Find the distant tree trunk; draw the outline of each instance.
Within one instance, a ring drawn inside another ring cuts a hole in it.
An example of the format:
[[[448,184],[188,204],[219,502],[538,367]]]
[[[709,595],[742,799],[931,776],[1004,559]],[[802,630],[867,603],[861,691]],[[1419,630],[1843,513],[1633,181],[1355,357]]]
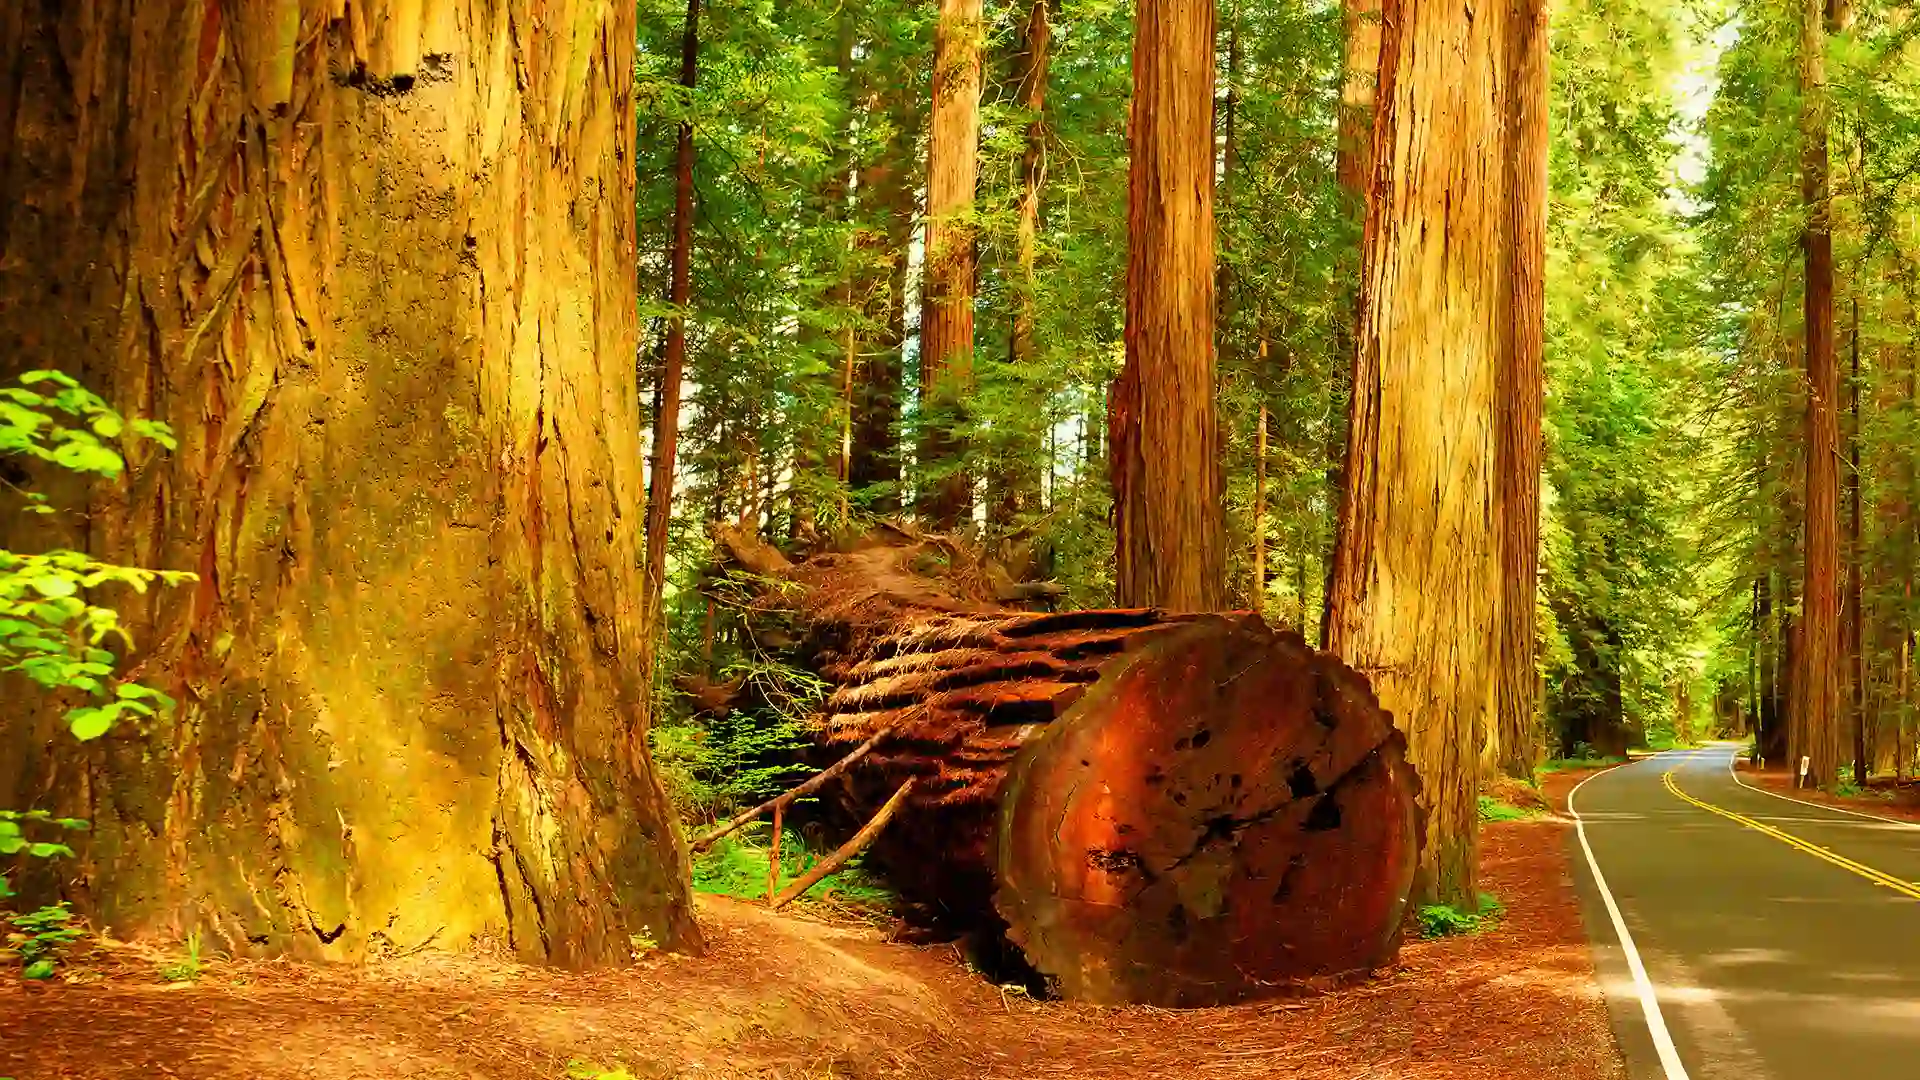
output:
[[[1838,532],[1838,368],[1834,337],[1833,280],[1825,62],[1826,0],[1803,0],[1801,74],[1804,95],[1802,200],[1809,216],[1802,240],[1805,257],[1804,317],[1808,390],[1806,410],[1804,596],[1800,646],[1796,651],[1795,700],[1803,706],[1799,727],[1805,734],[1813,784],[1829,788],[1838,778],[1842,748],[1837,670],[1841,657]]]
[[[1514,81],[1508,115],[1512,310],[1501,318],[1508,331],[1499,380],[1498,501],[1502,553],[1499,686],[1496,718],[1488,744],[1497,751],[1490,765],[1514,777],[1531,778],[1538,755],[1538,691],[1536,610],[1538,583],[1546,214],[1548,193],[1549,13],[1545,0],[1515,0],[1508,58]]]
[[[686,347],[686,309],[690,301],[690,262],[692,243],[694,146],[692,122],[688,119],[679,125],[676,143],[673,236],[669,257],[669,302],[672,306],[656,397],[646,523],[646,606],[643,618],[648,642],[640,658],[639,673],[645,693],[655,694],[655,666],[661,634],[666,561],[670,527]],[[688,0],[682,39],[680,85],[690,92],[697,86],[699,0]]]
[[[1762,628],[1760,601],[1762,586],[1761,580],[1756,578],[1750,593],[1749,604],[1749,643],[1747,663],[1747,684],[1745,726],[1747,733],[1758,739],[1761,734],[1759,660],[1761,650]]]
[[[669,945],[698,945],[680,842],[647,753],[639,396],[635,373],[634,6],[548,0],[542,18],[421,19],[417,2],[100,2],[13,5],[0,23],[0,49],[21,92],[1,118],[0,217],[0,357],[9,365],[71,369],[123,408],[172,424],[181,444],[173,454],[137,453],[123,482],[99,489],[77,542],[113,561],[197,571],[197,586],[125,599],[137,642],[129,672],[179,697],[173,720],[79,747],[48,716],[12,718],[0,731],[0,806],[46,805],[94,823],[67,889],[97,925],[124,935],[204,933],[209,950],[347,960],[493,941],[526,960],[584,967],[628,963],[635,934]],[[17,515],[0,516],[0,547],[16,536]]]
[[[1214,312],[1214,9],[1211,0],[1140,0],[1136,8],[1130,157],[1125,365],[1109,399],[1109,470],[1114,492],[1117,604],[1188,611],[1218,611],[1226,598],[1223,483],[1215,393]]]
[[[1016,370],[1028,367],[1035,361],[1036,273],[1042,192],[1045,184],[1047,128],[1044,117],[1049,66],[1050,30],[1048,8],[1052,0],[1032,0],[1015,61],[1016,101],[1030,116],[1020,167],[1021,186],[1016,225],[1017,279],[1008,361]],[[1010,445],[1001,447],[991,502],[997,524],[1009,527],[1039,508],[1041,490],[1037,432],[1017,428]]]
[[[1468,0],[1426,6],[1386,0],[1384,18],[1361,288],[1361,318],[1350,408],[1345,522],[1334,580],[1329,648],[1371,677],[1380,698],[1406,732],[1429,811],[1419,901],[1474,905],[1479,759],[1489,712],[1497,700],[1501,552],[1494,522],[1497,379],[1510,296],[1505,222],[1509,212],[1505,162],[1506,10],[1499,5],[1470,11]]]
[[[1373,126],[1381,56],[1381,0],[1342,0],[1345,39],[1341,104],[1337,120],[1336,175],[1353,233],[1357,238],[1364,228],[1373,173]],[[1323,572],[1320,640],[1323,646],[1331,633],[1333,579],[1346,529],[1346,480],[1348,441],[1338,424],[1329,423],[1326,468],[1327,491],[1335,507],[1335,522]],[[1355,363],[1355,338],[1361,317],[1358,272],[1342,285],[1347,310],[1333,315],[1333,375],[1327,391],[1336,402],[1343,391],[1350,397]]]
[[[934,61],[928,165],[928,198],[920,352],[922,421],[928,425],[921,440],[921,470],[950,466],[962,450],[952,430],[971,384],[974,341],[975,242],[972,221],[978,165],[981,76],[982,0],[939,0]],[[972,503],[970,483],[964,472],[955,472],[939,482],[922,481],[919,513],[938,529],[954,530],[969,518]]]
[[[1266,535],[1268,420],[1268,407],[1262,403],[1258,412],[1256,447],[1256,488],[1253,521],[1253,563],[1251,589],[1251,605],[1254,612],[1264,617],[1267,586],[1266,561]]]
[[[1780,662],[1784,655],[1784,636],[1773,598],[1773,575],[1769,571],[1758,578],[1757,618],[1761,637],[1758,660],[1760,701],[1759,710],[1759,749],[1763,758],[1777,763],[1785,759],[1787,754],[1782,692],[1780,680]]]
[[[874,80],[882,96],[871,105],[873,113],[884,111],[890,122],[891,136],[862,174],[858,195],[868,228],[861,240],[865,262],[884,267],[866,293],[866,315],[872,324],[881,328],[878,339],[864,345],[857,360],[849,483],[855,491],[879,487],[869,501],[877,512],[890,513],[900,509],[897,487],[901,478],[898,439],[906,334],[907,257],[915,211],[917,172],[914,166],[922,116],[909,82],[878,72]]]
[[[1846,479],[1846,497],[1849,509],[1848,532],[1846,540],[1848,584],[1846,605],[1848,616],[1846,656],[1847,660],[1855,782],[1864,787],[1871,772],[1870,763],[1866,701],[1867,690],[1864,663],[1865,638],[1860,460],[1860,334],[1859,303],[1857,293],[1851,300],[1849,408],[1849,467]]]

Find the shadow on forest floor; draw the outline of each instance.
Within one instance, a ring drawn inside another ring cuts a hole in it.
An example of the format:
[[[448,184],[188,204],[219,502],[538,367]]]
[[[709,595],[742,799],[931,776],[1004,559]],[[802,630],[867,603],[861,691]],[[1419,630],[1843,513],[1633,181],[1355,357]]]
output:
[[[1408,943],[1397,968],[1366,984],[1317,996],[1206,1010],[1107,1009],[1033,1000],[993,987],[967,969],[951,947],[923,948],[888,942],[875,930],[770,914],[751,904],[703,897],[699,913],[712,949],[704,958],[658,956],[629,971],[583,976],[450,956],[426,956],[359,970],[283,963],[210,963],[199,982],[167,985],[150,955],[122,947],[95,959],[92,983],[0,987],[0,1075],[29,1080],[177,1077],[193,1080],[289,1080],[307,1077],[550,1080],[623,1068],[634,1078],[984,1078],[1297,1078],[1301,1080],[1616,1080],[1623,1075],[1568,880],[1565,820],[1547,817],[1485,826],[1481,885],[1501,898],[1507,913],[1486,934]]]

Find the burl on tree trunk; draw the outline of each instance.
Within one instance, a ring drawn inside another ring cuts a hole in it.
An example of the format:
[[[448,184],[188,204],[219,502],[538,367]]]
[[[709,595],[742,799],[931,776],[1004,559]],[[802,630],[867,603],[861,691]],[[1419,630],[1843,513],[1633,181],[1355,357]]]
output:
[[[1007,609],[991,600],[1021,592],[954,542],[890,528],[851,551],[822,553],[795,564],[748,532],[720,525],[714,534],[730,563],[777,581],[766,602],[792,606],[804,626],[803,657],[834,684],[814,739],[835,757],[883,732],[890,733],[829,790],[852,812],[866,818],[911,778],[916,787],[872,851],[901,893],[975,927],[1000,927],[1065,997],[1103,1004],[1210,1005],[1257,997],[1303,979],[1363,972],[1394,957],[1422,838],[1417,782],[1401,738],[1361,675],[1250,614],[1176,615],[1149,609],[1038,614]]]

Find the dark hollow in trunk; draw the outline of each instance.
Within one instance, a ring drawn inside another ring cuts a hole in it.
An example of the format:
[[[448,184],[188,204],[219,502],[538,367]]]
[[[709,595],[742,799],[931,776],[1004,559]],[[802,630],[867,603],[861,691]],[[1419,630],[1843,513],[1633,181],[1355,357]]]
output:
[[[715,534],[732,563],[792,584],[768,590],[806,626],[801,657],[835,685],[815,731],[823,756],[837,758],[884,729],[893,733],[844,777],[833,796],[850,815],[865,820],[909,778],[916,788],[872,851],[902,895],[940,912],[958,928],[1001,930],[1065,997],[1097,1003],[1201,1007],[1269,995],[1298,980],[1363,972],[1394,958],[1421,841],[1417,778],[1405,758],[1404,741],[1360,674],[1251,614],[1170,615],[1153,609],[1037,614],[1006,609],[985,598],[1007,594],[1007,583],[953,542],[898,530],[793,564],[749,534],[722,525]]]

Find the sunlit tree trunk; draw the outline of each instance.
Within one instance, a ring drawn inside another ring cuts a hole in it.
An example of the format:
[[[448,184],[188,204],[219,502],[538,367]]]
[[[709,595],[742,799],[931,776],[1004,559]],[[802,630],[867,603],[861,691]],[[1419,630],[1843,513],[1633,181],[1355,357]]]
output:
[[[1374,109],[1381,55],[1381,0],[1343,0],[1344,48],[1340,111],[1337,118],[1336,177],[1354,236],[1364,228],[1372,179]],[[1329,638],[1332,613],[1333,577],[1346,531],[1346,455],[1349,447],[1339,424],[1330,424],[1326,447],[1328,493],[1336,508],[1332,542],[1328,546],[1323,578],[1320,638],[1323,645]],[[1346,282],[1342,294],[1351,314],[1334,316],[1332,377],[1329,382],[1330,405],[1350,395],[1355,361],[1355,336],[1360,319],[1358,273]]]
[[[1475,10],[1464,0],[1428,5],[1389,0],[1385,5],[1361,287],[1361,311],[1350,417],[1345,523],[1334,579],[1329,647],[1371,678],[1380,699],[1407,733],[1411,756],[1423,778],[1428,835],[1417,893],[1423,901],[1475,904],[1475,846],[1479,765],[1487,720],[1496,702],[1501,561],[1496,523],[1495,430],[1498,376],[1511,295],[1505,224],[1510,210],[1505,162],[1507,12],[1501,4]]]
[[[1804,734],[1812,784],[1827,788],[1837,780],[1841,757],[1838,667],[1841,657],[1838,531],[1838,367],[1834,334],[1833,275],[1825,65],[1827,7],[1824,0],[1804,0],[1802,24],[1803,154],[1802,197],[1809,218],[1802,237],[1805,260],[1804,316],[1807,388],[1805,475],[1804,603],[1794,672],[1800,729]]]
[[[1211,0],[1139,0],[1132,63],[1133,81],[1126,293],[1125,365],[1109,396],[1109,463],[1115,501],[1117,602],[1122,606],[1155,606],[1184,611],[1214,611],[1225,605],[1225,543],[1221,451],[1215,400],[1214,304],[1214,9]]]
[[[1489,729],[1490,766],[1515,777],[1530,778],[1538,755],[1538,678],[1536,652],[1544,327],[1546,210],[1548,194],[1549,12],[1546,0],[1515,0],[1508,58],[1514,81],[1507,117],[1512,304],[1510,314],[1502,320],[1508,332],[1499,379],[1498,502],[1502,553],[1499,687],[1496,719]]]
[[[975,239],[972,222],[978,166],[979,108],[981,90],[982,0],[939,0],[934,59],[928,165],[923,307],[920,348],[922,409],[928,412],[920,449],[921,469],[948,466],[962,450],[951,429],[971,385],[974,342]],[[921,481],[920,514],[938,528],[957,528],[968,518],[972,503],[969,480],[964,472],[954,472],[938,482]]]
[[[550,0],[537,21],[513,7],[368,0],[34,4],[0,23],[0,48],[23,92],[3,117],[0,219],[0,355],[8,365],[73,368],[122,408],[172,424],[181,442],[174,454],[136,453],[129,476],[95,498],[81,542],[113,561],[197,571],[198,585],[128,602],[137,642],[130,672],[180,698],[172,720],[81,747],[27,718],[0,728],[0,806],[49,805],[94,822],[71,887],[97,924],[122,935],[203,932],[209,949],[347,959],[494,942],[529,960],[586,966],[628,962],[634,937],[696,945],[682,849],[647,754],[642,575],[634,201],[634,7]]]
[[[1264,616],[1267,587],[1267,550],[1266,537],[1268,421],[1268,407],[1262,403],[1258,413],[1256,443],[1256,479],[1253,521],[1253,560],[1251,584],[1251,604],[1253,612]],[[1304,608],[1304,592],[1301,602]]]

